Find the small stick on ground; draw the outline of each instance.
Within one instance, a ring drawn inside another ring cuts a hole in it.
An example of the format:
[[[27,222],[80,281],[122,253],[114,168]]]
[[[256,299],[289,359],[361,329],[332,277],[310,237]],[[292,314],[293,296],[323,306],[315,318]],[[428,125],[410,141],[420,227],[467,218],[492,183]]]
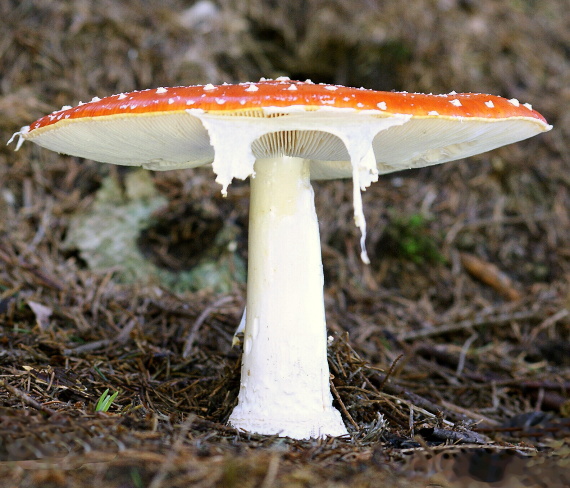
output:
[[[234,297],[230,296],[224,296],[217,300],[209,306],[202,312],[193,325],[187,337],[184,345],[182,357],[186,358],[190,355],[191,349],[196,336],[201,326],[212,312],[221,306],[234,300]]]
[[[378,391],[382,391],[387,381],[392,374],[395,367],[397,363],[404,355],[400,354],[392,363],[387,373],[384,377],[381,383],[378,388]]]
[[[358,425],[354,420],[346,408],[340,397],[340,396],[336,388],[331,379],[330,382],[330,386],[333,393],[340,406],[342,411],[346,416],[350,422],[356,429],[361,429]]]
[[[531,310],[501,314],[494,316],[482,317],[471,320],[466,320],[450,324],[445,324],[432,328],[418,330],[405,333],[399,336],[399,340],[406,341],[422,338],[431,337],[466,329],[474,329],[472,328],[488,325],[501,325],[514,320],[520,321],[538,318],[539,314],[535,311]]]
[[[21,390],[8,384],[5,380],[0,380],[0,386],[6,389],[10,393],[21,400],[26,404],[38,410],[51,415],[55,415],[57,412],[43,405],[32,398]]]

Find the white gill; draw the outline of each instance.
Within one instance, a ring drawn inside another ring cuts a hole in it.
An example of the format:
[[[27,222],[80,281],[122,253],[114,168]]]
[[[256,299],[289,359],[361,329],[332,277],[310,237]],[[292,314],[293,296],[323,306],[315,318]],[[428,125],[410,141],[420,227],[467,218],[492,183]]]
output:
[[[227,189],[233,178],[244,179],[255,176],[254,165],[256,158],[252,150],[252,143],[266,134],[282,131],[319,131],[331,134],[339,138],[345,145],[352,167],[354,217],[355,223],[361,232],[361,257],[364,262],[370,262],[365,249],[366,225],[363,209],[361,192],[378,179],[378,171],[375,157],[372,147],[372,141],[377,134],[391,127],[404,124],[412,117],[402,114],[389,117],[378,117],[378,111],[358,111],[351,109],[330,109],[324,108],[310,112],[299,106],[283,108],[277,107],[263,109],[266,117],[233,116],[216,113],[208,113],[198,109],[187,109],[187,112],[199,119],[208,131],[215,155],[212,166],[216,176],[216,182],[222,185],[222,194],[227,196]]]

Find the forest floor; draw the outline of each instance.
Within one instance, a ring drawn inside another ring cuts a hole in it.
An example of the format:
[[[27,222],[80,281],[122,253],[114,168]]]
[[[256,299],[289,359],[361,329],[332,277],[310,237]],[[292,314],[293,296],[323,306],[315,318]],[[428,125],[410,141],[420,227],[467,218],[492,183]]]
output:
[[[161,86],[248,81],[281,76],[384,90],[487,92],[532,103],[555,128],[548,133],[468,160],[385,176],[363,194],[371,265],[359,261],[359,236],[352,217],[351,182],[314,182],[323,250],[327,323],[332,340],[328,351],[334,399],[350,432],[346,437],[303,441],[239,432],[225,424],[238,396],[241,351],[231,343],[245,303],[245,264],[247,260],[248,183],[237,182],[223,199],[210,168],[157,173],[115,167],[51,153],[29,144],[0,146],[0,477],[3,487],[311,487],[518,487],[561,487],[570,485],[570,154],[570,21],[565,0],[503,2],[330,0],[304,1],[80,1],[5,0],[0,6],[0,140],[7,142],[12,134],[46,113],[96,96]],[[123,247],[120,255],[91,247],[85,230],[99,220]],[[115,226],[133,209],[144,215],[134,233]],[[119,392],[106,413],[95,410],[104,391]]]

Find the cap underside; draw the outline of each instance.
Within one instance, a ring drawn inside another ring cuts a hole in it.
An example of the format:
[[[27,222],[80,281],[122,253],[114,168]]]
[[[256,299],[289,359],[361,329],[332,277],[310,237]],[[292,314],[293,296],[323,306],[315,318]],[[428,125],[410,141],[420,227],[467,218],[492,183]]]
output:
[[[237,132],[256,135],[250,144],[255,159],[282,155],[300,157],[311,160],[311,178],[316,179],[349,178],[352,174],[352,168],[344,134],[349,132],[352,139],[362,125],[362,132],[369,132],[369,125],[376,126],[377,133],[372,134],[372,145],[379,174],[436,164],[463,158],[530,137],[549,128],[543,123],[535,118],[517,117],[501,119],[427,116],[415,117],[368,111],[364,113],[349,109],[327,109],[307,111],[287,111],[282,108],[267,110],[267,117],[248,116],[246,111],[241,114],[206,113],[196,110],[142,114],[117,114],[92,118],[62,120],[52,125],[23,134],[24,138],[54,151],[113,164],[141,166],[156,170],[164,170],[196,167],[213,162],[215,154],[214,147],[221,142],[211,144],[212,124],[220,125],[228,132],[223,139],[231,144]]]

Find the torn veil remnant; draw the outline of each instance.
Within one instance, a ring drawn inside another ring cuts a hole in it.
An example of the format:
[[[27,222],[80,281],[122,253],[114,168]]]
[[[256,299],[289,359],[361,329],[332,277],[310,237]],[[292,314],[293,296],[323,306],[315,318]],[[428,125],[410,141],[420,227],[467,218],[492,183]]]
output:
[[[52,113],[17,132],[18,146],[27,139],[51,150],[104,162],[163,170],[195,167],[211,163],[224,194],[233,178],[251,178],[247,304],[239,401],[228,421],[232,426],[252,432],[301,438],[343,435],[347,432],[339,412],[332,406],[326,350],[327,342],[323,295],[323,277],[318,224],[310,179],[352,178],[355,222],[362,232],[362,259],[368,261],[364,246],[366,230],[360,195],[380,174],[455,160],[518,141],[550,129],[544,118],[529,106],[490,95],[466,94],[431,95],[376,91],[279,79],[252,83],[163,88],[116,95]]]

